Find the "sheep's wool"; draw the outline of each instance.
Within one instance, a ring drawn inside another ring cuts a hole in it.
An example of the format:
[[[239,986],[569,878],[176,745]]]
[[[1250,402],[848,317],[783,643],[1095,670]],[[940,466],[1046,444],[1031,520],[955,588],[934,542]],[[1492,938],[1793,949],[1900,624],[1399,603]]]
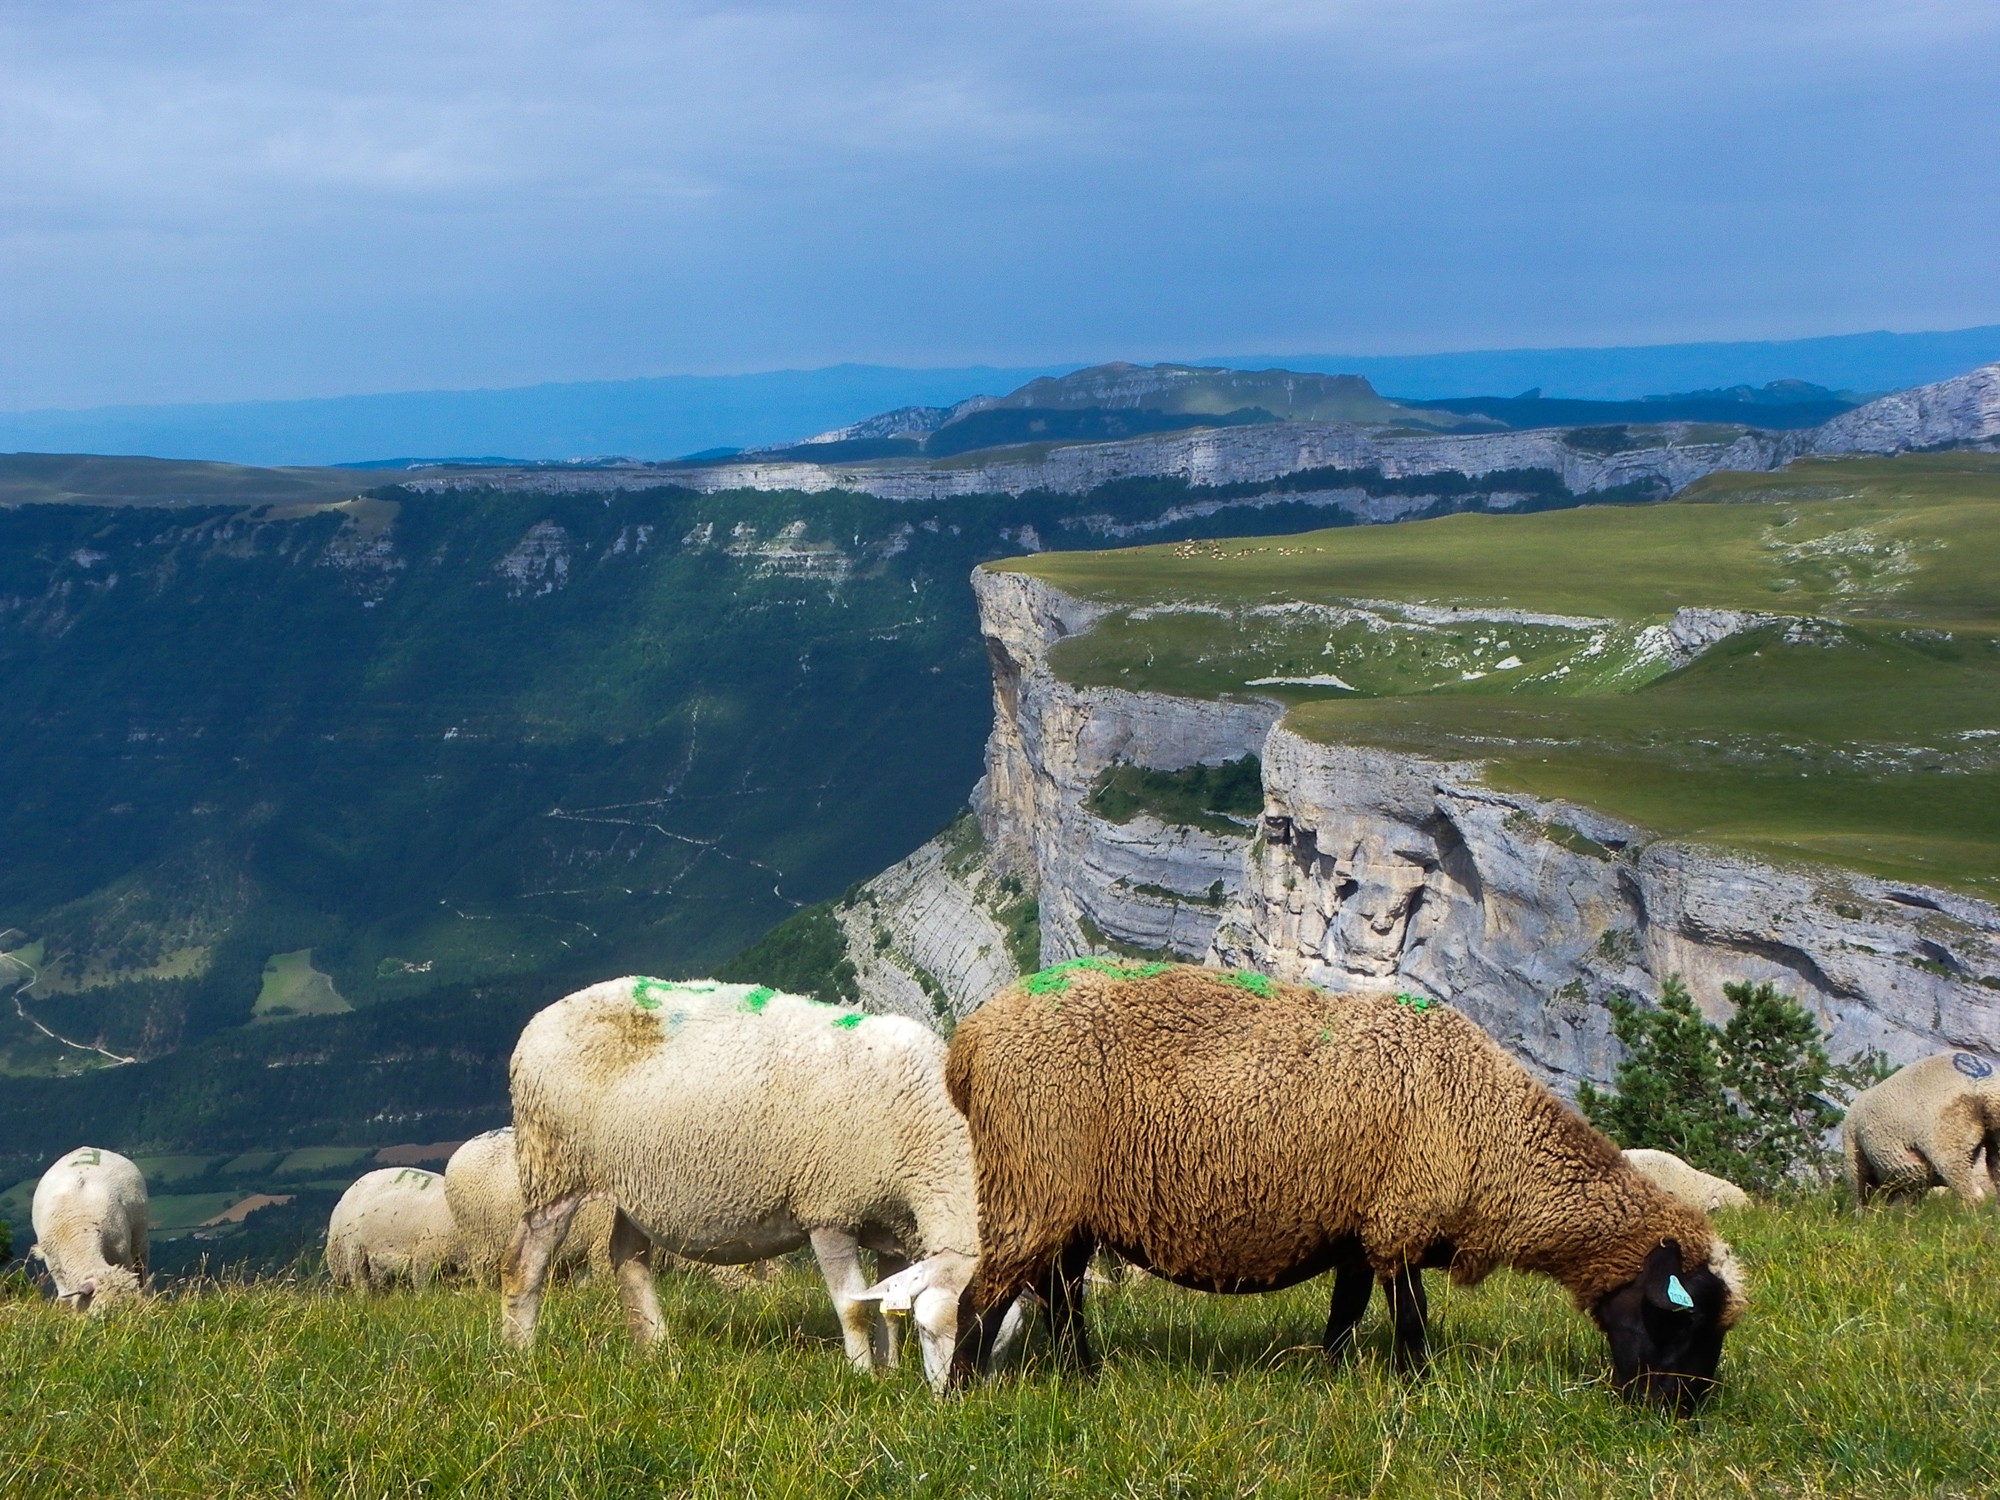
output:
[[[420,1283],[458,1267],[462,1255],[441,1175],[412,1167],[373,1170],[355,1182],[340,1199],[329,1222],[326,1256],[329,1271],[337,1284],[378,1288],[400,1279]]]
[[[78,1306],[99,1312],[120,1299],[138,1295],[143,1288],[148,1251],[149,1203],[143,1175],[131,1160],[101,1147],[80,1147],[54,1162],[38,1183],[30,1214],[40,1251],[60,1296]]]

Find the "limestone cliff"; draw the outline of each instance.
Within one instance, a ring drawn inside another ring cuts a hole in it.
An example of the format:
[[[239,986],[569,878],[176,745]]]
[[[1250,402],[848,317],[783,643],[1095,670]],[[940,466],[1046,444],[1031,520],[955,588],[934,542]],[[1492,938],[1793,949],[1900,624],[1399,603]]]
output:
[[[1631,428],[1546,429],[1442,434],[1367,422],[1291,420],[1250,426],[1201,428],[1112,441],[1004,447],[937,461],[914,458],[838,463],[750,455],[708,464],[636,464],[572,471],[544,468],[493,470],[472,468],[416,474],[402,482],[415,491],[484,487],[560,492],[672,484],[709,492],[739,489],[862,492],[897,501],[930,501],[977,494],[1084,493],[1114,481],[1146,476],[1176,477],[1196,486],[1267,484],[1309,471],[1376,471],[1389,480],[1451,475],[1493,482],[1493,492],[1478,503],[1505,509],[1509,475],[1531,470],[1554,475],[1576,496],[1630,487],[1666,495],[1718,470],[1769,471],[1803,455],[1887,454],[1952,445],[1990,445],[2000,438],[2000,365],[1990,365],[1953,379],[1884,397],[1806,431],[1781,432],[1678,422]],[[1321,491],[1287,493],[1376,520],[1395,516],[1365,514],[1366,494],[1331,482]],[[884,414],[883,433],[914,431],[951,408]],[[1397,511],[1422,510],[1438,496],[1408,495]]]
[[[1335,987],[1416,987],[1460,1005],[1551,1082],[1605,1081],[1616,1059],[1605,1001],[1613,992],[1652,996],[1668,974],[1683,974],[1706,1009],[1721,1015],[1723,983],[1770,978],[1817,1010],[1836,1056],[1878,1047],[1898,1062],[1948,1047],[2000,1050],[2000,909],[1962,896],[1823,869],[1779,867],[1693,844],[1664,841],[1583,808],[1486,787],[1474,765],[1309,741],[1284,728],[1277,704],[1203,701],[1064,684],[1047,666],[1053,643],[1091,623],[1097,611],[1025,574],[981,571],[974,580],[994,672],[996,721],[975,801],[991,870],[1039,891],[1043,963],[1091,951],[1136,949],[1249,968]],[[1093,789],[1110,766],[1126,764],[1166,771],[1251,755],[1261,758],[1263,817],[1233,834],[1138,815],[1121,824],[1093,809]],[[1748,621],[1692,610],[1670,632],[1680,654],[1696,654]],[[975,985],[949,993],[959,1013],[984,998]]]

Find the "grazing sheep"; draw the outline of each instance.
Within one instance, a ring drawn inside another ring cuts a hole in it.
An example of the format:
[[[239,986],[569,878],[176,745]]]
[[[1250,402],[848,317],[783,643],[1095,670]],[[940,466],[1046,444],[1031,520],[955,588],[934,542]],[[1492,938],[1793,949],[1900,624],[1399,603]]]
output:
[[[1273,1291],[1329,1270],[1338,1272],[1324,1344],[1330,1356],[1345,1352],[1378,1278],[1392,1309],[1397,1362],[1411,1370],[1423,1361],[1425,1308],[1420,1269],[1447,1266],[1458,1284],[1473,1284],[1504,1264],[1558,1279],[1608,1336],[1617,1388],[1687,1412],[1712,1385],[1724,1335],[1744,1305],[1735,1263],[1703,1215],[1649,1183],[1613,1146],[1458,1012],[1418,996],[1339,996],[1262,977],[1190,967],[1077,959],[1018,981],[961,1022],[950,1042],[946,1086],[972,1132],[983,1249],[964,1312],[981,1320],[960,1358],[969,1367],[1000,1304],[1035,1282],[1044,1287],[1059,1346],[1086,1367],[1091,1361],[1078,1310],[1084,1266],[1099,1245],[1186,1287],[1221,1292]]]
[[[501,1261],[522,1215],[513,1126],[483,1133],[462,1145],[447,1162],[444,1173],[447,1198],[460,1239],[466,1270],[484,1285],[498,1282]],[[614,1211],[607,1199],[586,1199],[556,1252],[552,1270],[573,1273],[586,1266],[596,1275],[609,1271],[609,1239]],[[696,1270],[725,1287],[740,1289],[759,1284],[767,1275],[763,1267],[719,1266],[668,1258],[687,1268]]]
[[[523,1214],[512,1126],[484,1133],[466,1142],[449,1158],[443,1173],[445,1192],[466,1270],[484,1285],[498,1284],[501,1261]],[[586,1200],[554,1254],[553,1269],[573,1272],[586,1265],[598,1272],[609,1268],[608,1244],[614,1210],[606,1200]]]
[[[38,1242],[30,1253],[44,1262],[54,1282],[59,1299],[78,1311],[100,1313],[119,1302],[143,1297],[147,1275],[149,1202],[143,1175],[131,1160],[102,1148],[82,1147],[64,1155],[45,1172],[32,1196],[31,1219]]]
[[[1915,1195],[1942,1184],[1965,1203],[1977,1203],[2000,1192],[2000,1077],[1993,1061],[1968,1051],[1938,1054],[1909,1064],[1856,1097],[1846,1115],[1844,1132],[1849,1179],[1859,1208],[1878,1191]]]
[[[1671,1152],[1648,1148],[1631,1148],[1623,1152],[1625,1159],[1652,1183],[1688,1204],[1707,1213],[1751,1207],[1751,1199],[1745,1191],[1727,1179],[1701,1171]]]
[[[385,1167],[369,1172],[352,1184],[338,1201],[330,1220],[324,1257],[334,1284],[378,1291],[399,1280],[420,1286],[462,1267],[463,1255],[441,1176],[415,1167]]]
[[[503,1264],[503,1333],[517,1345],[532,1341],[548,1260],[584,1197],[601,1193],[617,1206],[609,1250],[629,1326],[642,1343],[664,1334],[649,1267],[652,1244],[695,1260],[735,1265],[780,1254],[810,1242],[832,1296],[850,1363],[865,1370],[897,1358],[891,1332],[865,1295],[857,1250],[870,1247],[889,1273],[915,1260],[891,1290],[890,1306],[912,1305],[928,1373],[940,1389],[949,1373],[960,1299],[979,1249],[969,1142],[943,1088],[944,1043],[916,1022],[840,1008],[748,985],[627,978],[596,985],[562,999],[530,1019],[512,1057],[511,1078],[524,1217]]]

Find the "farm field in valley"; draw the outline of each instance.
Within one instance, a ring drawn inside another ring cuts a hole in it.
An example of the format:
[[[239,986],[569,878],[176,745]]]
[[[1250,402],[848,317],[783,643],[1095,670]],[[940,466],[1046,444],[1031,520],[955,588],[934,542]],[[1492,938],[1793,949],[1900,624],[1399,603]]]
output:
[[[80,1321],[39,1302],[0,1302],[0,1339],[14,1372],[0,1392],[0,1492],[176,1496],[476,1494],[1274,1496],[1981,1496],[2000,1488],[2000,1377],[1990,1338],[2000,1314],[2000,1214],[1933,1202],[1853,1217],[1828,1199],[1731,1216],[1725,1227],[1752,1277],[1752,1309],[1727,1343],[1720,1394],[1691,1424],[1626,1407],[1608,1391],[1603,1339],[1550,1282],[1504,1273],[1468,1292],[1431,1277],[1435,1358],[1427,1378],[1407,1386],[1390,1373],[1380,1299],[1363,1327],[1358,1360],[1329,1372],[1317,1349],[1328,1289],[1320,1282],[1270,1297],[1210,1298],[1140,1280],[1098,1294],[1089,1318],[1105,1364],[1093,1382],[1058,1372],[1037,1351],[1021,1373],[939,1404],[912,1365],[881,1381],[848,1372],[822,1288],[802,1266],[745,1292],[670,1273],[663,1286],[670,1344],[649,1355],[632,1350],[608,1287],[587,1284],[551,1294],[539,1350],[516,1356],[497,1343],[495,1294],[461,1286],[370,1298],[333,1294],[314,1278],[182,1292],[108,1321]]]
[[[1113,607],[1097,627],[1056,647],[1054,666],[1071,682],[1208,697],[1262,694],[1291,704],[1287,724],[1303,736],[1482,762],[1495,785],[1591,805],[1667,836],[1697,839],[1776,858],[1818,860],[1879,875],[2000,896],[2000,458],[1977,453],[1800,463],[1777,475],[1718,474],[1669,504],[1440,520],[1254,540],[1036,557],[1002,564]],[[1681,609],[1734,612],[1731,635],[1691,661],[1676,651],[1666,626]]]

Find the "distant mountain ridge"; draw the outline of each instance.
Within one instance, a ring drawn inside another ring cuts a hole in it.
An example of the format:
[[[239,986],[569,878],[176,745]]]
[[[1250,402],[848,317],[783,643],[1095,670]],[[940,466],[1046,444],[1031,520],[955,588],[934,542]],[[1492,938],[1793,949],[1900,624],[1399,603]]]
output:
[[[519,460],[559,460],[617,453],[648,461],[787,442],[902,408],[950,408],[970,395],[1009,391],[1025,380],[1079,368],[1080,360],[1022,367],[903,368],[863,365],[718,376],[668,376],[479,390],[398,392],[298,400],[221,402],[0,412],[0,451],[143,455],[266,465],[329,465],[389,458],[503,454]],[[1945,332],[1856,334],[1773,342],[1722,342],[1588,348],[1507,349],[1426,355],[1230,354],[1187,362],[1196,365],[1356,374],[1399,401],[1425,406],[1433,398],[1543,390],[1550,398],[1635,400],[1659,392],[1707,392],[1786,379],[1812,381],[1835,391],[1887,391],[1928,383],[2000,358],[2000,324]]]
[[[1875,453],[1994,442],[2000,435],[2000,362],[1963,375],[1845,410],[1816,427],[1783,431],[1757,424],[1783,404],[1731,403],[1744,414],[1732,422],[1654,421],[1517,430],[1487,419],[1443,430],[1419,427],[1399,414],[1387,421],[1275,421],[1256,407],[1216,417],[1162,413],[1152,432],[1067,431],[1062,424],[1146,418],[1152,413],[1044,407],[982,407],[946,423],[925,439],[834,440],[695,464],[644,465],[580,475],[540,470],[436,470],[411,478],[412,487],[428,491],[485,486],[552,493],[665,481],[708,492],[744,489],[866,493],[892,500],[925,502],[990,494],[1083,494],[1121,481],[1161,478],[1216,492],[1219,504],[1256,505],[1259,492],[1314,490],[1326,506],[1362,505],[1366,520],[1390,519],[1375,505],[1365,477],[1478,482],[1489,491],[1486,504],[1502,508],[1523,503],[1543,477],[1573,496],[1619,493],[1635,498],[1662,498],[1718,470],[1768,471],[1804,454]],[[1029,432],[993,432],[991,450],[937,450],[937,439],[996,417],[1025,419]],[[1407,497],[1406,515],[1443,500],[1442,491]]]
[[[1431,410],[1382,399],[1364,377],[1283,370],[1239,371],[1225,367],[1113,362],[1060,375],[1037,378],[1002,396],[974,396],[948,407],[901,407],[790,445],[748,450],[754,456],[793,456],[819,461],[917,455],[940,457],[1023,442],[1108,440],[1200,426],[1250,425],[1280,421],[1391,422],[1442,430],[1499,425],[1491,418]]]

